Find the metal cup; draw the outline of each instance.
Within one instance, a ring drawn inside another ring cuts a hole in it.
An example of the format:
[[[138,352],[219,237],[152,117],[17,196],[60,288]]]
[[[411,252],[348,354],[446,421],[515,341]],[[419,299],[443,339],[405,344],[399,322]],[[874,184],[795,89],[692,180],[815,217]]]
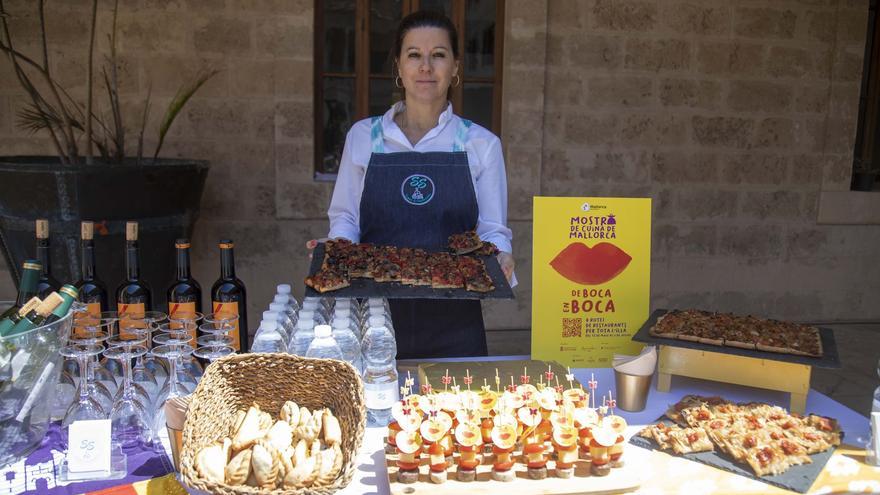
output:
[[[173,464],[178,473],[180,471],[179,462],[180,456],[180,452],[182,448],[182,430],[173,428],[166,423],[167,433],[168,431],[169,443],[171,448]]]
[[[615,370],[615,377],[617,396],[617,407],[628,412],[637,412],[645,409],[649,389],[653,378],[653,374],[641,376],[623,373]]]

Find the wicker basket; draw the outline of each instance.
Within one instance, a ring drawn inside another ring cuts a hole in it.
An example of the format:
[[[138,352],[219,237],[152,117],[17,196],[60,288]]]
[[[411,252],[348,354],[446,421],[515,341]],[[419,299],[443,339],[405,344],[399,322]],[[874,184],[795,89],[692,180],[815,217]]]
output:
[[[183,482],[196,489],[219,494],[304,494],[327,495],[348,485],[355,471],[355,461],[363,439],[365,416],[362,382],[356,370],[348,363],[330,359],[309,359],[287,354],[265,353],[232,354],[209,365],[192,397],[183,431],[183,445],[180,458],[180,469]],[[312,410],[323,407],[329,407],[339,420],[342,432],[343,469],[331,485],[298,490],[267,490],[246,486],[235,486],[213,483],[201,478],[194,466],[195,455],[202,448],[226,436],[231,436],[233,422],[238,409],[247,409],[253,402],[276,417],[287,399]]]

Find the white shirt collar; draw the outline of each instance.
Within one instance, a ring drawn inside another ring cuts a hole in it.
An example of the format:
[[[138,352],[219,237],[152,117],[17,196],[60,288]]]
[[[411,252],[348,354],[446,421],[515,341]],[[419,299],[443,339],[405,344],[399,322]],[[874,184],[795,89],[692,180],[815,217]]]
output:
[[[383,132],[386,138],[392,139],[410,148],[415,148],[406,137],[395,121],[394,116],[403,111],[406,108],[405,101],[398,101],[383,115],[382,122]],[[437,125],[426,134],[419,143],[423,142],[434,137],[439,132],[453,119],[454,115],[451,102],[448,102],[445,110],[439,115]]]

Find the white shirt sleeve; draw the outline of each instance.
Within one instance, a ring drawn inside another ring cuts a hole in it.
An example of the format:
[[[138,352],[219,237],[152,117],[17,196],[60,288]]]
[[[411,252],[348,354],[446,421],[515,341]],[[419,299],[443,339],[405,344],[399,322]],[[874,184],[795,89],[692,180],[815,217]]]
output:
[[[360,233],[359,224],[359,208],[363,187],[365,168],[355,163],[353,158],[354,136],[355,128],[353,127],[347,135],[328,213],[330,224],[329,239],[340,237],[348,239],[354,242],[359,242]]]
[[[493,136],[480,159],[481,163],[475,182],[477,200],[479,213],[476,231],[482,240],[494,243],[501,251],[512,253],[512,232],[507,226],[507,188],[505,164],[500,141],[497,137]]]

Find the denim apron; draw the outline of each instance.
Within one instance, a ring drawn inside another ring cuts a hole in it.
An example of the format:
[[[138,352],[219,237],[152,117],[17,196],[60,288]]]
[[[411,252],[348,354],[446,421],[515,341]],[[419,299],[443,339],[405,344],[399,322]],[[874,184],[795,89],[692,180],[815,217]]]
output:
[[[371,128],[372,153],[366,172],[360,206],[360,242],[421,248],[432,251],[446,251],[449,235],[475,229],[478,217],[478,207],[464,144],[471,122],[463,119],[457,129],[452,152],[385,152],[381,117],[373,117]],[[397,359],[439,357],[486,356],[487,350],[480,300],[418,299],[393,299],[389,301],[397,344]]]

